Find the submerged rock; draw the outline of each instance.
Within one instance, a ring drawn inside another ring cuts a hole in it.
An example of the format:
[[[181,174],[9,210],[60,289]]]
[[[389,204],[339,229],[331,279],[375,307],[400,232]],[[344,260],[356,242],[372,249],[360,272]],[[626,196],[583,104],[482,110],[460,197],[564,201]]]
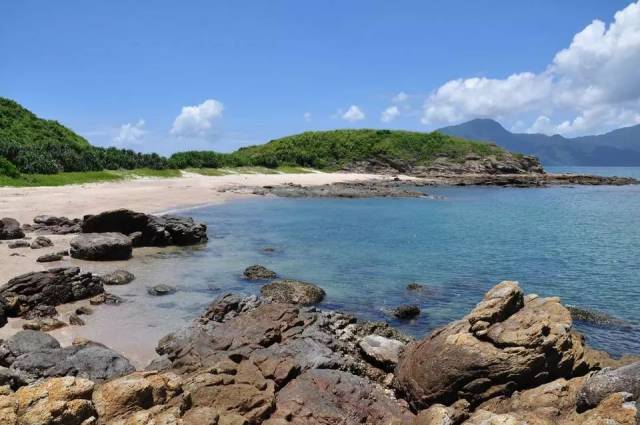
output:
[[[393,316],[398,319],[403,320],[409,320],[414,318],[420,315],[420,308],[416,305],[410,304],[412,305],[403,305],[396,307],[393,311]]]
[[[268,280],[276,278],[277,274],[273,271],[261,265],[253,265],[246,268],[243,273],[244,278],[248,280]]]
[[[127,235],[132,235],[136,246],[142,246],[193,245],[207,241],[207,228],[205,224],[193,220],[192,218],[172,215],[155,216],[124,209],[118,209],[101,213],[96,215],[85,216],[82,226],[82,232],[89,233],[117,232]]]
[[[12,218],[4,218],[0,219],[0,240],[4,240],[19,239],[24,237],[25,235],[24,231],[22,230],[18,221]]]
[[[578,321],[597,326],[616,327],[627,325],[629,324],[623,320],[602,312],[580,308],[575,306],[567,305],[566,307],[571,314],[573,320]]]
[[[130,258],[132,253],[132,244],[130,239],[122,233],[83,233],[73,238],[70,243],[71,247],[70,253],[73,258],[88,260],[126,260]]]
[[[261,289],[261,295],[276,302],[285,303],[307,305],[317,304],[323,300],[325,296],[325,291],[321,288],[311,283],[293,280],[278,280],[265,285]]]
[[[172,294],[176,292],[175,288],[171,286],[163,284],[159,284],[152,287],[148,288],[147,292],[151,295],[156,296],[162,296]]]
[[[116,270],[116,271],[106,274],[101,277],[104,285],[122,285],[127,284],[131,282],[135,279],[135,276],[131,273],[125,270]]]

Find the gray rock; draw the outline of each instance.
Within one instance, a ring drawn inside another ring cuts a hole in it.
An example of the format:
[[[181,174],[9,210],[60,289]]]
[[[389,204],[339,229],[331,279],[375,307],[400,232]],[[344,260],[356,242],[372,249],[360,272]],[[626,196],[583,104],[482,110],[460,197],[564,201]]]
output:
[[[71,247],[70,253],[73,258],[88,260],[126,260],[130,258],[132,253],[132,244],[130,239],[122,233],[113,233],[83,233],[73,238],[70,243]]]
[[[76,309],[75,312],[76,315],[90,315],[94,312],[93,311],[90,307],[85,306],[81,306]]]
[[[46,333],[30,330],[21,330],[0,344],[0,365],[9,367],[14,362],[16,358],[24,354],[36,351],[50,349],[55,349],[60,348],[59,342],[54,338]]]
[[[54,245],[52,241],[48,238],[44,236],[38,236],[31,242],[30,247],[33,249],[39,249],[47,247],[50,247]]]
[[[38,257],[36,261],[40,263],[45,263],[50,262],[61,261],[63,258],[63,256],[57,253],[51,253],[49,254],[45,254]]]
[[[49,234],[62,235],[76,233],[81,233],[81,219],[70,219],[66,217],[59,217],[47,215],[39,215],[34,218],[34,224],[27,224],[23,225],[23,229],[30,232],[36,232],[42,234]]]
[[[398,361],[400,352],[405,345],[403,342],[377,335],[367,335],[359,341],[359,346],[367,357],[380,364],[386,366],[395,366]]]
[[[127,284],[131,282],[135,279],[135,276],[131,273],[125,270],[117,270],[102,276],[103,283],[106,285],[122,285]]]
[[[420,308],[416,305],[401,305],[393,310],[393,316],[401,320],[408,320],[412,319],[416,317],[420,314]]]
[[[9,250],[10,249],[26,248],[30,246],[30,243],[26,240],[24,240],[20,239],[9,243],[8,246]]]
[[[120,304],[124,301],[122,298],[116,295],[109,293],[104,292],[93,297],[89,301],[91,305],[101,305],[99,304],[116,305]]]
[[[279,303],[285,303],[307,305],[317,304],[323,300],[325,296],[325,291],[321,288],[311,283],[293,280],[278,280],[265,285],[261,289],[261,294],[265,297]]]
[[[245,279],[250,280],[268,280],[276,278],[277,274],[273,271],[261,265],[254,265],[247,267],[244,271],[243,275]]]
[[[595,407],[603,400],[612,394],[619,392],[623,392],[632,394],[633,399],[637,401],[640,400],[640,362],[636,362],[631,364],[614,369],[606,368],[593,374],[587,380],[584,386],[578,395],[577,402],[577,408],[579,412]]]
[[[0,219],[0,240],[4,240],[19,239],[24,237],[25,235],[24,231],[22,230],[18,221],[12,218],[5,218]]]
[[[85,324],[84,320],[81,319],[76,313],[72,313],[69,317],[69,323],[70,325],[79,326],[84,326]]]
[[[175,288],[168,285],[163,284],[159,284],[152,287],[148,288],[148,292],[150,295],[157,296],[162,296],[172,294],[176,292]]]

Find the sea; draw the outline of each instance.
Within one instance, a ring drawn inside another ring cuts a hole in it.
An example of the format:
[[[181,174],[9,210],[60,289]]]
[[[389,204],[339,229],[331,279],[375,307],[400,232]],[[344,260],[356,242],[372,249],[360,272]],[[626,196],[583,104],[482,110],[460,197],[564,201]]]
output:
[[[575,186],[544,188],[432,187],[419,188],[432,197],[413,199],[300,199],[266,198],[237,201],[188,211],[188,215],[207,223],[210,240],[206,245],[189,248],[151,249],[126,265],[138,277],[134,283],[109,290],[125,298],[126,303],[91,316],[91,321],[102,321],[105,338],[89,335],[129,354],[135,347],[150,351],[159,337],[190,322],[216,297],[228,292],[257,295],[263,282],[251,282],[241,279],[245,267],[260,263],[284,277],[316,283],[327,292],[320,308],[343,311],[367,320],[385,321],[419,339],[440,326],[465,316],[492,286],[504,280],[517,280],[526,293],[559,297],[563,303],[602,313],[620,320],[613,324],[599,325],[577,321],[574,326],[585,335],[588,344],[617,356],[627,353],[640,355],[640,186]],[[640,177],[640,168],[551,168],[547,170],[556,171]],[[413,321],[397,321],[390,313],[394,306],[417,303],[422,313]],[[145,289],[160,282],[177,287],[177,293],[157,298],[148,294]],[[408,283],[424,284],[425,290],[418,293],[406,290]]]

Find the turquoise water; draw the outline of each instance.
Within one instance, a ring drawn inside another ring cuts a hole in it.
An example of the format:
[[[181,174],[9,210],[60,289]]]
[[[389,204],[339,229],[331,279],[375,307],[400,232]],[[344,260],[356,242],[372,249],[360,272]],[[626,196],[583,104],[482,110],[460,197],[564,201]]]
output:
[[[137,319],[155,338],[193,319],[214,297],[228,291],[258,293],[261,284],[241,280],[242,269],[259,262],[285,277],[311,281],[326,289],[327,297],[321,307],[351,312],[364,319],[385,320],[418,337],[467,313],[493,285],[503,280],[518,280],[527,293],[561,297],[563,302],[608,313],[627,321],[626,326],[602,328],[576,323],[591,345],[615,354],[640,353],[640,263],[638,257],[640,245],[640,186],[612,187],[575,187],[543,188],[424,188],[429,193],[440,195],[442,199],[377,199],[355,200],[305,199],[257,199],[192,210],[189,214],[208,223],[211,240],[205,247],[163,251],[132,265],[138,284],[113,289],[132,302],[130,310],[118,307],[118,318],[104,318],[111,324],[118,319],[134,328]],[[413,322],[398,322],[388,317],[388,309],[403,303],[417,303],[423,314]],[[146,295],[143,287],[160,282],[178,286],[177,294],[159,298]],[[430,288],[424,295],[411,294],[404,289],[410,282],[421,282]],[[640,175],[640,169],[593,169],[601,174]],[[275,249],[272,254],[261,251],[267,247]]]

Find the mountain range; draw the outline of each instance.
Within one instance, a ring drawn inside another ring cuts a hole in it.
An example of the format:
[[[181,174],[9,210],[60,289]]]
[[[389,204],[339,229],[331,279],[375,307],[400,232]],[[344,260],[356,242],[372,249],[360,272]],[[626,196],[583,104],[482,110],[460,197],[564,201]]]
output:
[[[499,123],[490,119],[475,119],[458,125],[447,127],[437,130],[445,134],[472,140],[490,141],[508,150],[536,156],[540,159],[543,165],[550,166],[562,165],[581,166],[640,166],[640,125],[622,128],[603,134],[569,138],[558,135],[549,136],[543,134],[513,133],[507,130]]]

